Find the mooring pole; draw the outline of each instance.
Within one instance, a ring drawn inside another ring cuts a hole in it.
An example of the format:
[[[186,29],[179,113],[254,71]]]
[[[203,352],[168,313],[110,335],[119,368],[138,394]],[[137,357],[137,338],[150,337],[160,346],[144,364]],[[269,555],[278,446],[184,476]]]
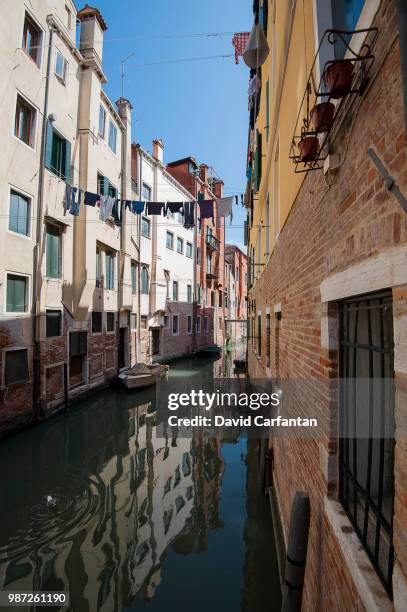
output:
[[[68,390],[68,365],[65,361],[64,366],[64,406],[65,412],[68,412],[69,407]]]
[[[304,579],[307,552],[310,518],[310,504],[308,495],[302,491],[297,491],[294,497],[292,505],[287,550],[283,591],[282,612],[299,612],[301,608]]]

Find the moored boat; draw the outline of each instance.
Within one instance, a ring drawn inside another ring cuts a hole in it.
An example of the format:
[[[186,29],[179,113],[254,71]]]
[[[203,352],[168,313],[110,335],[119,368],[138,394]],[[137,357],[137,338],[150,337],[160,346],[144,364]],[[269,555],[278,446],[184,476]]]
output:
[[[125,370],[119,374],[119,379],[127,389],[140,389],[149,387],[155,385],[159,380],[167,375],[169,369],[169,365],[157,364],[134,364],[136,365]]]

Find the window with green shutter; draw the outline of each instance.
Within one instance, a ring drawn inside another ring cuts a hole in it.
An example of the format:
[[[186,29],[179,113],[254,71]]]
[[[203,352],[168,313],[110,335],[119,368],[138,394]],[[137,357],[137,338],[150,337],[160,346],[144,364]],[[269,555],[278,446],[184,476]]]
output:
[[[106,281],[105,288],[108,290],[114,290],[114,264],[115,258],[113,252],[106,252],[105,256],[106,272]]]
[[[61,235],[58,227],[51,224],[46,226],[46,276],[49,278],[61,278]]]
[[[11,189],[10,196],[9,219],[9,229],[14,232],[27,236],[29,235],[30,227],[30,199]]]
[[[131,279],[132,289],[132,293],[134,296],[137,292],[137,267],[136,263],[132,262],[131,265]]]
[[[11,274],[7,274],[6,303],[7,312],[27,312],[27,278],[23,276]]]
[[[52,123],[48,120],[46,134],[45,155],[44,164],[49,170],[67,182],[71,182],[71,146],[70,142],[57,133],[54,129]]]

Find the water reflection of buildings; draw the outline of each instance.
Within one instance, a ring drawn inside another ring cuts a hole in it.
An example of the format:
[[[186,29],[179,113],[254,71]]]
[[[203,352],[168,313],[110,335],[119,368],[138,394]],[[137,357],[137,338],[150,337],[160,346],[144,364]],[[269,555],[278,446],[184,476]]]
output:
[[[161,568],[170,545],[180,555],[206,549],[209,530],[220,526],[219,503],[223,466],[219,440],[156,438],[155,414],[149,414],[150,402],[126,410],[118,405],[130,400],[128,395],[119,394],[116,400],[89,400],[93,405],[59,424],[55,422],[37,430],[20,453],[17,468],[14,457],[2,458],[3,469],[15,472],[13,482],[0,482],[0,498],[10,500],[13,507],[22,510],[16,515],[10,514],[9,519],[0,528],[0,589],[15,590],[64,590],[70,592],[71,604],[74,610],[119,610],[137,597],[152,598],[161,579]],[[47,494],[56,502],[56,506],[46,504]]]

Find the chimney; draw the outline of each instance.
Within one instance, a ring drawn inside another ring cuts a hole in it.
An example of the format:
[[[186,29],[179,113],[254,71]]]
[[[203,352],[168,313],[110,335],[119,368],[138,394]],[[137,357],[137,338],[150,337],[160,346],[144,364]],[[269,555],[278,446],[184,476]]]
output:
[[[205,164],[200,164],[199,169],[200,173],[200,177],[203,182],[206,183],[208,182],[208,171],[209,169],[207,165]]]
[[[101,69],[102,64],[104,32],[107,30],[107,26],[99,10],[86,4],[84,8],[77,13],[77,17],[81,24],[80,33],[80,41],[79,48],[84,58],[95,64],[95,67]]]
[[[224,184],[222,180],[218,179],[214,179],[212,185],[212,189],[217,199],[218,198],[222,198],[223,196],[223,190]]]
[[[153,141],[153,157],[160,162],[163,163],[163,155],[164,145],[162,140],[160,139],[156,139],[154,140]]]

